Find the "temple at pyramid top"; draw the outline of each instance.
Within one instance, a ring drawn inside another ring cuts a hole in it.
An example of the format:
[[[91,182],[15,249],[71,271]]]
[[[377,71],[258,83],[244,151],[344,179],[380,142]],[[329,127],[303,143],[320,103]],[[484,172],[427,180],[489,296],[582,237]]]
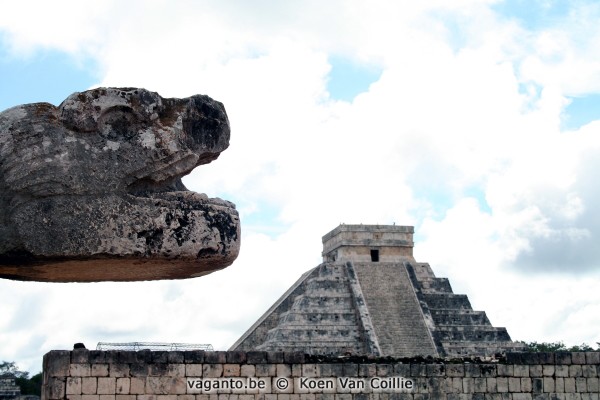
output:
[[[410,226],[362,225],[348,225],[342,224],[323,237],[323,262],[343,262],[347,261],[360,262],[396,262],[405,257],[412,258],[414,228]]]
[[[230,350],[300,351],[313,354],[346,354],[403,357],[426,356],[446,357],[489,356],[508,351],[522,351],[523,344],[512,342],[505,328],[493,327],[484,311],[474,311],[466,295],[454,294],[447,278],[436,278],[428,263],[417,263],[413,257],[413,226],[367,225],[346,225],[342,224],[323,237],[323,263],[305,273],[261,318],[232,346]]]

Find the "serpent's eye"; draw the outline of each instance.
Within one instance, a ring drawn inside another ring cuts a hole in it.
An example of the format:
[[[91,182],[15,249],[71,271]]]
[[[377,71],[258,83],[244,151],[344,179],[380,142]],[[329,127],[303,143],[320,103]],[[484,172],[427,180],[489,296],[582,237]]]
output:
[[[98,129],[100,133],[104,138],[112,140],[126,139],[130,139],[136,135],[138,131],[138,127],[139,123],[137,117],[129,107],[121,106],[116,106],[105,111],[98,120]]]

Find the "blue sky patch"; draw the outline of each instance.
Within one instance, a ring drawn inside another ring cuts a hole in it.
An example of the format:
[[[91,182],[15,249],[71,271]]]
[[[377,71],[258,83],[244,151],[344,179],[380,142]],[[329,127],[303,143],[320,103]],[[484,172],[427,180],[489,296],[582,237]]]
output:
[[[279,216],[281,209],[272,204],[259,203],[257,209],[253,212],[240,215],[240,219],[245,231],[250,231],[263,234],[273,238],[286,231],[288,227],[287,224],[282,223]],[[238,201],[232,200],[235,204],[239,204],[237,208],[243,209],[243,203],[240,198]],[[227,199],[236,197],[231,195],[230,195]]]
[[[415,175],[414,179],[410,179],[408,183],[412,189],[414,198],[418,200],[419,206],[413,212],[414,217],[418,220],[422,220],[425,218],[431,218],[437,221],[442,220],[447,211],[455,205],[455,197],[448,186],[442,183],[438,185],[434,183],[421,183]]]
[[[487,203],[485,191],[482,187],[474,186],[466,187],[463,193],[465,197],[470,197],[475,199],[478,201],[479,209],[483,212],[490,214],[492,213],[492,210],[488,203]]]
[[[98,77],[92,72],[96,69],[88,62],[82,65],[70,56],[64,53],[55,51],[47,51],[37,52],[32,56],[24,59],[13,57],[7,54],[5,47],[0,44],[0,111],[21,104],[37,102],[47,102],[57,105],[73,92],[86,90],[91,86],[98,83]]]
[[[570,98],[571,102],[565,109],[562,121],[562,128],[566,130],[575,130],[595,120],[600,120],[600,94],[592,94],[582,97],[574,97]]]
[[[492,210],[486,200],[485,192],[483,188],[475,186],[471,186],[463,189],[461,193],[453,193],[449,187],[441,186],[434,186],[412,185],[415,198],[425,201],[429,204],[429,212],[434,213],[428,216],[438,221],[445,218],[447,211],[456,205],[460,199],[469,197],[477,200],[480,210],[485,213],[491,214]],[[424,217],[424,215],[419,215],[418,218]]]
[[[332,57],[329,61],[332,67],[327,84],[327,89],[332,99],[337,100],[341,100],[350,102],[359,94],[368,91],[370,85],[378,80],[382,73],[381,69],[371,66],[360,64],[346,58]]]
[[[506,18],[518,20],[521,25],[525,28],[535,30],[553,25],[558,21],[565,18],[569,13],[570,8],[574,5],[574,2],[567,0],[505,0],[492,6],[491,8]]]

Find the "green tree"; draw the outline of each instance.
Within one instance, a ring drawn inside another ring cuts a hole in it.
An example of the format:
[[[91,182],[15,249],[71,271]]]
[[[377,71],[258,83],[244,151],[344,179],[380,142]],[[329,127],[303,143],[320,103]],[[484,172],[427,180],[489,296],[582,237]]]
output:
[[[581,351],[594,351],[594,349],[592,347],[585,343],[580,344],[582,345],[576,345],[569,348],[568,347],[568,351],[580,352]]]
[[[20,387],[22,395],[36,395],[41,396],[42,377],[42,373],[40,372],[34,375],[30,378],[24,377],[19,377],[15,379],[16,384]]]
[[[554,342],[538,342],[534,341],[532,342],[520,342],[526,345],[526,351],[531,352],[547,352],[570,351],[574,352],[585,351],[596,351],[591,346],[585,343],[578,345],[567,347],[562,341]],[[597,350],[600,350],[600,343],[598,343],[599,346]]]
[[[1,362],[0,363],[0,374],[3,374],[8,373],[12,374],[16,377],[20,377],[24,375],[28,377],[28,373],[19,371],[17,367],[15,362],[11,362],[3,361]]]
[[[21,394],[26,395],[36,395],[41,396],[42,377],[42,373],[40,372],[34,375],[30,378],[29,376],[29,372],[19,370],[15,362],[2,361],[0,364],[0,375],[7,373],[9,373],[15,376],[15,383],[19,386],[21,390]]]

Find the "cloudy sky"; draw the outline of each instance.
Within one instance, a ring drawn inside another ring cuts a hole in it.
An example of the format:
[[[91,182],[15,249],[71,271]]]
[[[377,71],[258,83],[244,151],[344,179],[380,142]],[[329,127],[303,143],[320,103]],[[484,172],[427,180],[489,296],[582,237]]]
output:
[[[514,340],[600,343],[600,182],[600,6],[596,1],[522,0],[453,0],[407,1],[385,0],[277,0],[34,1],[0,1],[0,109],[43,100],[57,105],[70,93],[98,86],[141,86],[171,98],[205,93],[225,104],[232,127],[231,145],[216,162],[198,168],[183,180],[190,189],[235,202],[242,218],[242,248],[238,260],[226,270],[192,280],[133,283],[49,284],[0,280],[0,360],[16,361],[23,370],[40,371],[42,355],[52,349],[70,349],[76,341],[94,349],[98,342],[144,341],[210,343],[217,349],[227,349],[303,272],[321,263],[321,237],[341,223],[415,225],[416,260],[430,263],[437,276],[449,278],[455,292],[468,294],[474,309],[486,311],[493,325],[506,327]]]

